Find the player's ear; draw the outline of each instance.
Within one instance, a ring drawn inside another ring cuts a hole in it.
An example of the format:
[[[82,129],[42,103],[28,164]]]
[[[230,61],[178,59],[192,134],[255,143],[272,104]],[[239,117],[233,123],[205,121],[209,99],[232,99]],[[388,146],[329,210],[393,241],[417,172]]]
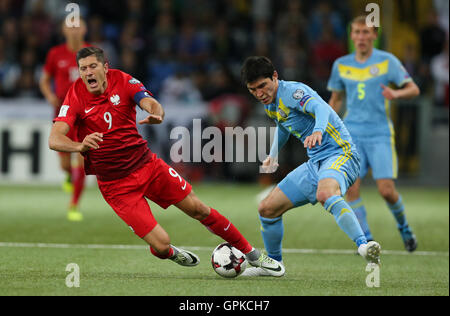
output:
[[[108,73],[109,68],[109,64],[106,62],[104,63],[105,73]]]
[[[278,80],[278,75],[277,71],[274,71],[272,78],[272,81],[276,80],[277,78]]]

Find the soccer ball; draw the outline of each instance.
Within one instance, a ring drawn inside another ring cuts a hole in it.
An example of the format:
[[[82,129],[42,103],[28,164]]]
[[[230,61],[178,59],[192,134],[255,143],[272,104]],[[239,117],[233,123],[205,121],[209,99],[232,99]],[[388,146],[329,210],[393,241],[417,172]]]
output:
[[[211,263],[213,268],[216,273],[223,277],[228,278],[233,278],[238,276],[244,271],[247,266],[247,261],[245,255],[240,251],[227,242],[224,242],[216,247],[212,253]]]

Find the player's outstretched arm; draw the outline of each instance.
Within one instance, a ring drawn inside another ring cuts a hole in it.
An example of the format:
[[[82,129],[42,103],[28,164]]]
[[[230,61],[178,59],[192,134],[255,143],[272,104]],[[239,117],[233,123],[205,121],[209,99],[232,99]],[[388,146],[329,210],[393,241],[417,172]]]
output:
[[[139,103],[139,106],[144,110],[149,113],[148,117],[140,121],[139,120],[139,124],[160,124],[163,122],[165,114],[164,110],[161,104],[155,99],[150,97],[145,97],[147,98],[143,98]]]
[[[91,149],[99,149],[99,143],[103,141],[103,133],[93,133],[86,136],[82,143],[72,141],[72,140],[65,135],[70,131],[70,126],[64,122],[58,121],[53,124],[50,134],[49,139],[49,148],[56,151],[63,152],[83,152],[87,151]]]
[[[420,95],[420,90],[418,86],[412,81],[411,81],[407,83],[401,88],[396,90],[391,88],[384,85],[381,85],[383,89],[383,93],[382,91],[383,96],[389,100],[400,99],[410,99],[416,97]]]
[[[61,105],[59,100],[57,96],[53,93],[52,86],[52,80],[51,76],[44,71],[39,81],[39,87],[42,94],[45,98],[53,107],[57,108]]]
[[[332,91],[332,93],[329,102],[328,102],[335,112],[338,113],[340,112],[343,104],[344,96],[345,92],[343,91]]]

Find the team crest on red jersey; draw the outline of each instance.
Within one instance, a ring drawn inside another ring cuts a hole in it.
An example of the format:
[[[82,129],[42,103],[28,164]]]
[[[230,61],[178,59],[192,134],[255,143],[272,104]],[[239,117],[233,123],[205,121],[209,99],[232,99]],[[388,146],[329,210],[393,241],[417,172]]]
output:
[[[110,97],[110,102],[111,100],[112,104],[116,106],[120,104],[120,96],[116,94]]]

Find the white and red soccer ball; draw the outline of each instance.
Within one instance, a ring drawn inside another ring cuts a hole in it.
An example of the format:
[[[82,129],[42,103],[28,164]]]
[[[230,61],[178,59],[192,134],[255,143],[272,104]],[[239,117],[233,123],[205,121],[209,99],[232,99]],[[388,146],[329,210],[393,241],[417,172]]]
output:
[[[223,277],[228,278],[233,278],[238,276],[244,271],[247,266],[247,261],[245,255],[240,251],[227,242],[224,242],[216,247],[212,253],[211,263],[213,268],[216,273]]]

